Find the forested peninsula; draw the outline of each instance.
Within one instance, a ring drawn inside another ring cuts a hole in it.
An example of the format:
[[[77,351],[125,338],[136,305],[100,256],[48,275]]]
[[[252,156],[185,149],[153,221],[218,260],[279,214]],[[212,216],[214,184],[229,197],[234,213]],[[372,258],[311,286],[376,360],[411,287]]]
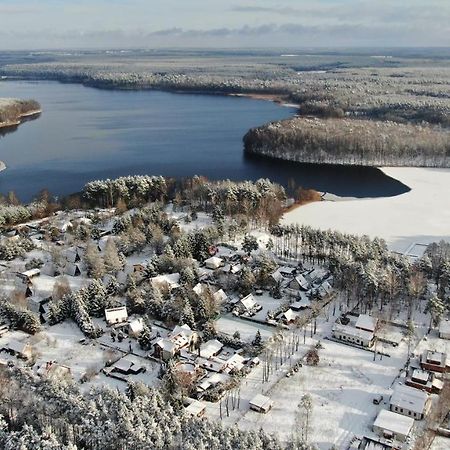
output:
[[[27,100],[4,98],[0,98],[0,128],[12,127],[20,124],[23,118],[32,115],[37,114],[41,112],[41,105],[36,101],[31,99]]]
[[[390,121],[379,121],[364,119],[354,119],[295,117],[291,119],[272,123],[252,129],[244,137],[245,153],[299,162],[313,163],[385,166],[450,167],[450,131],[443,128],[424,124],[403,124]]]

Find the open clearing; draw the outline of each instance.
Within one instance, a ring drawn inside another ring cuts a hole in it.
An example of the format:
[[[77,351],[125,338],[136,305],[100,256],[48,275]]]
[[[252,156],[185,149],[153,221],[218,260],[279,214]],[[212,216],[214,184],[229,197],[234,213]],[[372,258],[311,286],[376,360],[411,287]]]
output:
[[[364,234],[385,239],[390,249],[404,253],[416,243],[425,244],[442,240],[450,241],[450,197],[449,193],[450,179],[450,169],[412,168],[395,168],[383,168],[386,174],[400,181],[410,187],[411,191],[396,197],[373,199],[330,201],[318,203],[312,203],[293,210],[285,215],[284,222],[289,224],[296,223],[307,225],[321,229],[332,229],[347,233],[360,235]]]

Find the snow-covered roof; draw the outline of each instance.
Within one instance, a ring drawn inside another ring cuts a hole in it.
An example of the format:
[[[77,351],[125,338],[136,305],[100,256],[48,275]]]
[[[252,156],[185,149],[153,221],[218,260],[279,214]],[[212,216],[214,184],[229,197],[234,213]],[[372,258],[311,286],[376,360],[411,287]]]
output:
[[[428,394],[424,391],[407,386],[403,385],[396,385],[393,393],[391,397],[390,404],[407,410],[421,414],[424,412],[428,398]]]
[[[29,345],[29,344],[25,342],[25,343],[12,339],[7,342],[3,347],[5,349],[10,350],[16,353],[21,354],[26,350]]]
[[[332,330],[335,332],[339,332],[366,340],[370,341],[373,337],[373,333],[371,332],[355,328],[355,327],[343,325],[341,324],[335,323],[333,326]]]
[[[293,303],[290,305],[291,309],[296,310],[302,309],[305,308],[309,308],[311,304],[310,300],[307,298],[302,296],[301,300],[298,301]]]
[[[256,302],[252,294],[250,294],[243,298],[239,301],[242,306],[248,310],[250,310],[254,307],[256,306]]]
[[[202,415],[206,408],[206,406],[201,402],[197,400],[193,400],[185,409],[186,413],[194,417],[198,417],[198,416]]]
[[[198,283],[193,287],[193,291],[198,295],[201,295],[207,291],[208,287],[208,285],[203,283]]]
[[[408,436],[414,424],[414,419],[403,415],[397,414],[388,410],[382,409],[379,413],[373,425],[374,426],[386,431],[404,436]]]
[[[289,322],[295,320],[297,318],[297,314],[291,309],[290,308],[285,312],[283,314],[284,318]]]
[[[227,367],[226,372],[229,372],[233,370],[241,370],[243,367],[245,362],[245,358],[240,355],[241,354],[235,353],[226,361]]]
[[[35,269],[31,269],[23,272],[20,274],[25,277],[30,278],[37,276],[40,274],[40,269],[38,268],[33,268]]]
[[[200,356],[204,358],[208,359],[215,355],[216,354],[222,349],[223,345],[219,340],[213,339],[201,344],[200,349]]]
[[[224,289],[219,289],[213,296],[215,301],[218,302],[225,302],[228,298],[227,294],[222,290]]]
[[[295,267],[287,266],[283,266],[278,269],[282,274],[284,273],[289,275],[293,274],[296,270],[296,268]]]
[[[265,410],[270,409],[270,408],[273,403],[273,402],[270,398],[265,396],[261,394],[258,394],[249,401],[250,405],[255,407],[259,409]]]
[[[426,383],[428,381],[429,377],[429,372],[418,369],[414,369],[412,374],[412,378],[422,381]]]
[[[219,268],[223,261],[221,258],[214,256],[212,256],[204,261],[206,267],[211,268]]]
[[[111,324],[116,323],[120,323],[126,321],[128,317],[127,309],[125,306],[121,306],[123,307],[109,308],[105,309],[105,318],[107,322],[107,323]]]
[[[167,283],[171,289],[174,289],[179,287],[179,283],[180,275],[179,273],[173,273],[171,274],[159,275],[152,278],[151,279],[152,284],[156,287],[160,287],[162,284]]]
[[[376,327],[377,319],[370,316],[371,315],[364,314],[360,314],[356,322],[355,327],[364,330],[374,332]]]
[[[278,283],[279,282],[283,281],[284,278],[278,268],[277,270],[272,273],[271,276],[274,280],[274,281]]]

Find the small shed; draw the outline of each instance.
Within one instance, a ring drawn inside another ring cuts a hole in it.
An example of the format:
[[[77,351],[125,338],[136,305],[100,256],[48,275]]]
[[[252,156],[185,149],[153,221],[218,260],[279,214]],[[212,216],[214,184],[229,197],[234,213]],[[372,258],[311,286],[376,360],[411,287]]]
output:
[[[270,410],[273,406],[273,402],[270,398],[265,396],[261,394],[257,394],[249,403],[251,409],[257,412],[264,413],[266,413],[270,411]]]
[[[124,323],[128,320],[128,316],[127,309],[125,306],[121,306],[123,307],[109,308],[105,309],[105,318],[108,325],[112,325]]]
[[[379,413],[373,425],[373,432],[386,439],[393,439],[404,442],[410,434],[414,424],[414,419],[383,409]]]

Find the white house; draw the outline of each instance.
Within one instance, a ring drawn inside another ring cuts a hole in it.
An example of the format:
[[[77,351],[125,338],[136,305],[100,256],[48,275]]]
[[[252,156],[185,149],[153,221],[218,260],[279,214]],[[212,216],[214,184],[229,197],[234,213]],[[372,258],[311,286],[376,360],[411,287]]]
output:
[[[185,412],[192,417],[201,417],[205,414],[206,408],[205,404],[197,400],[193,400],[185,409]]]
[[[236,303],[236,307],[237,307],[240,313],[249,312],[255,308],[257,307],[257,303],[254,298],[252,294],[250,294],[245,297],[241,299]]]
[[[422,420],[428,412],[431,406],[430,396],[424,391],[407,386],[397,384],[395,388],[390,400],[390,411],[398,413],[418,420]]]
[[[386,439],[394,439],[398,441],[404,442],[410,434],[414,424],[414,419],[383,409],[379,413],[373,425],[373,432]]]
[[[265,396],[261,394],[257,394],[249,403],[251,409],[258,412],[263,413],[267,413],[273,406],[273,402],[270,398]]]
[[[332,330],[332,336],[336,339],[345,342],[362,346],[363,347],[369,347],[373,346],[374,336],[373,332],[366,331],[349,325],[343,325],[338,323],[334,323]]]
[[[442,339],[450,339],[450,322],[449,320],[445,320],[440,323],[439,332],[439,337]]]
[[[105,317],[107,324],[111,326],[112,325],[119,324],[127,322],[128,318],[127,308],[125,306],[121,306],[123,307],[109,308],[105,309]]]

